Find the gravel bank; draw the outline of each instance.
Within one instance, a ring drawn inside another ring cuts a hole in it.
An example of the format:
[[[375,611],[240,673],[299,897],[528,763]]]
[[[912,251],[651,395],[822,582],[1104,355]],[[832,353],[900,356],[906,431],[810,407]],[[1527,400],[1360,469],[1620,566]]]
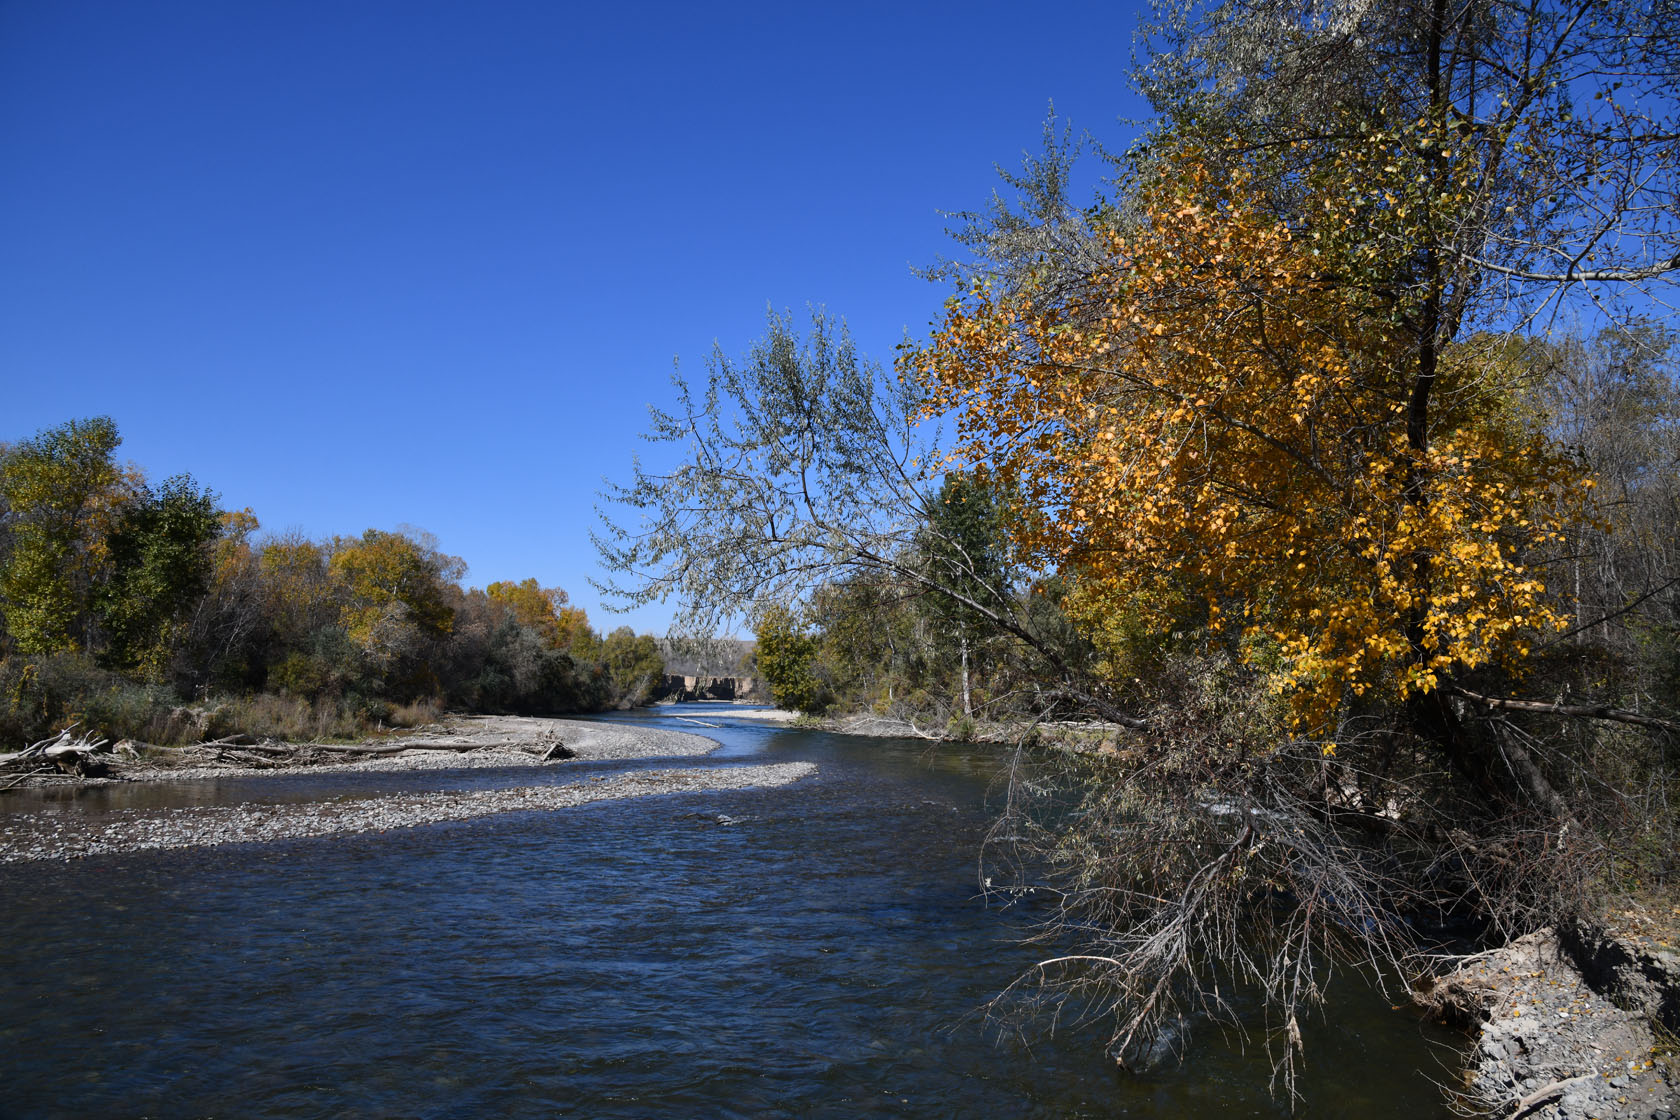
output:
[[[399,735],[387,735],[363,745],[383,752],[373,758],[306,743],[264,749],[267,753],[236,745],[206,745],[174,749],[147,747],[145,755],[105,753],[96,756],[108,771],[108,777],[78,778],[56,772],[29,776],[14,784],[24,788],[63,785],[96,786],[117,782],[201,781],[222,778],[296,775],[323,771],[374,772],[499,768],[562,764],[574,758],[588,761],[699,757],[717,750],[717,742],[699,735],[638,726],[566,719],[500,716],[450,716],[445,722]],[[546,761],[542,757],[558,743],[571,753]]]
[[[394,829],[515,812],[571,808],[598,801],[661,794],[686,793],[786,785],[816,772],[812,763],[785,763],[759,766],[664,770],[600,778],[576,784],[479,791],[440,792],[305,804],[205,806],[156,811],[122,810],[89,824],[58,817],[45,829],[34,814],[18,814],[0,823],[0,863],[70,859],[116,852],[257,842]],[[609,736],[595,745],[604,750],[634,750],[636,745]],[[592,757],[642,757],[633,753]]]
[[[591,761],[700,757],[717,750],[717,742],[699,735],[631,725],[565,719],[502,716],[452,717],[443,724],[380,740],[382,748],[408,748],[402,752],[371,758],[320,754],[294,765],[268,765],[258,770],[247,764],[192,761],[167,767],[150,760],[137,764],[111,759],[115,781],[196,781],[235,776],[294,775],[321,771],[378,772],[417,770],[501,768],[516,766],[564,765],[568,758],[542,762],[540,755],[558,741],[578,759]],[[228,754],[239,754],[238,748],[229,748]],[[307,744],[299,752],[308,754]]]
[[[1498,951],[1482,955],[1437,984],[1427,1001],[1479,1025],[1470,1063],[1472,1102],[1493,1116],[1545,1120],[1673,1120],[1680,1111],[1680,1076],[1642,1011],[1620,1008],[1589,984],[1549,930],[1525,937]]]

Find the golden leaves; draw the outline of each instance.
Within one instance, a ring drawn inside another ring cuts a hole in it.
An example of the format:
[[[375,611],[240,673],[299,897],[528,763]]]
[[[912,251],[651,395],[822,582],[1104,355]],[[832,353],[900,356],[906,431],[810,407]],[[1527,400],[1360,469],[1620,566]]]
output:
[[[1444,220],[1433,195],[1429,214],[1392,144],[1373,142],[1318,170],[1323,207],[1309,240],[1240,197],[1241,176],[1219,182],[1193,147],[1137,191],[1138,225],[1107,237],[1108,261],[1082,288],[1000,293],[980,287],[950,305],[940,330],[904,360],[929,394],[928,414],[956,414],[961,458],[1017,480],[1025,502],[1044,513],[1015,525],[1016,544],[1028,561],[1060,568],[1075,581],[1068,609],[1101,649],[1141,628],[1161,635],[1193,625],[1222,630],[1225,616],[1241,616],[1243,656],[1271,672],[1303,723],[1323,724],[1347,695],[1427,693],[1449,673],[1525,656],[1532,635],[1561,624],[1519,558],[1561,531],[1547,516],[1584,486],[1570,462],[1505,419],[1509,400],[1488,354],[1466,345],[1444,356],[1426,451],[1407,438],[1405,406],[1417,354],[1391,315],[1373,315],[1369,290],[1350,280],[1386,251],[1372,229],[1400,238],[1405,223]]]

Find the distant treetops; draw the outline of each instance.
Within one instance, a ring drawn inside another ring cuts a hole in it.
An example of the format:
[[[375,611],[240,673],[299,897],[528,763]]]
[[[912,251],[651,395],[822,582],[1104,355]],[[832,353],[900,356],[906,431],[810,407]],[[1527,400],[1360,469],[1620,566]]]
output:
[[[359,536],[313,541],[294,534],[262,536],[252,511],[222,509],[217,496],[184,473],[152,485],[139,467],[118,463],[119,429],[108,416],[67,422],[0,449],[0,663],[76,658],[136,681],[172,686],[180,693],[278,691],[309,697],[359,695],[400,699],[436,697],[469,707],[565,711],[647,699],[663,671],[656,645],[624,628],[602,639],[560,588],[542,588],[534,578],[470,590],[459,585],[466,566],[422,532],[369,529]]]

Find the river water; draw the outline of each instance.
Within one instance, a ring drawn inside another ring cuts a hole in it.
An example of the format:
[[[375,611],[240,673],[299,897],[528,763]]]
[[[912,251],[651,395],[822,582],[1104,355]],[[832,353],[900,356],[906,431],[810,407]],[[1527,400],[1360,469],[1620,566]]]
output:
[[[977,898],[978,855],[998,764],[996,750],[779,729],[728,716],[728,708],[696,703],[618,717],[707,734],[724,743],[718,754],[678,766],[814,760],[820,775],[783,789],[656,797],[372,834],[0,866],[0,1117],[215,1116],[268,1117],[736,1116],[1093,1117],[1289,1116],[1288,1105],[1268,1093],[1265,1053],[1210,1028],[1191,1030],[1187,1061],[1140,1077],[1115,1068],[1095,1027],[1018,1031],[987,1021],[984,1003],[1035,959],[1013,918]],[[1446,1118],[1438,1083],[1452,1081],[1462,1041],[1350,980],[1309,1033],[1302,1116]],[[226,781],[173,791],[156,787],[5,804],[86,814],[131,804],[331,797],[420,788],[483,788],[513,780],[506,772],[426,772]],[[577,780],[580,769],[556,767],[519,773],[522,782]],[[592,764],[592,774],[640,766]]]

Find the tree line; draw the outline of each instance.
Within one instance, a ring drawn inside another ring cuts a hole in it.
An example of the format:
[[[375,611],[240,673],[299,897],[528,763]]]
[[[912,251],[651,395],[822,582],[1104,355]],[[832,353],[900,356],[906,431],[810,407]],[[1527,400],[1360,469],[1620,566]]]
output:
[[[758,626],[760,668],[787,701],[813,710],[866,707],[953,730],[982,715],[1028,729],[1081,720],[1104,728],[1094,751],[1023,757],[994,856],[1056,905],[1047,963],[1016,991],[1028,1002],[1073,1000],[1110,1017],[1117,1057],[1148,1051],[1163,1023],[1189,1010],[1230,1018],[1251,994],[1264,1009],[1280,1072],[1291,1077],[1305,1008],[1349,959],[1396,976],[1453,939],[1492,942],[1596,913],[1618,892],[1673,888],[1680,827],[1680,407],[1671,306],[1680,264],[1680,46],[1673,2],[1422,0],[1395,3],[1159,0],[1141,36],[1132,76],[1157,115],[1129,150],[1114,154],[1058,125],[987,209],[959,216],[957,256],[928,271],[952,289],[943,316],[886,371],[858,355],[843,326],[819,310],[805,332],[783,314],[745,356],[712,353],[704,378],[653,413],[650,436],[680,449],[670,470],[637,469],[615,495],[636,521],[606,524],[597,542],[626,602],[676,595],[692,629],[715,627],[718,603],[746,603]],[[1098,159],[1108,183],[1082,202],[1073,188],[1082,158]]]
[[[564,591],[529,580],[463,588],[464,564],[422,531],[379,531],[315,540],[296,534],[263,534],[251,510],[230,510],[187,474],[152,483],[139,468],[118,463],[120,434],[111,418],[72,420],[0,449],[0,737],[27,741],[78,719],[110,736],[166,743],[208,733],[207,711],[216,730],[310,738],[357,735],[380,726],[432,718],[444,707],[497,712],[570,712],[644,703],[662,681],[663,663],[654,639],[622,628],[600,636]]]

